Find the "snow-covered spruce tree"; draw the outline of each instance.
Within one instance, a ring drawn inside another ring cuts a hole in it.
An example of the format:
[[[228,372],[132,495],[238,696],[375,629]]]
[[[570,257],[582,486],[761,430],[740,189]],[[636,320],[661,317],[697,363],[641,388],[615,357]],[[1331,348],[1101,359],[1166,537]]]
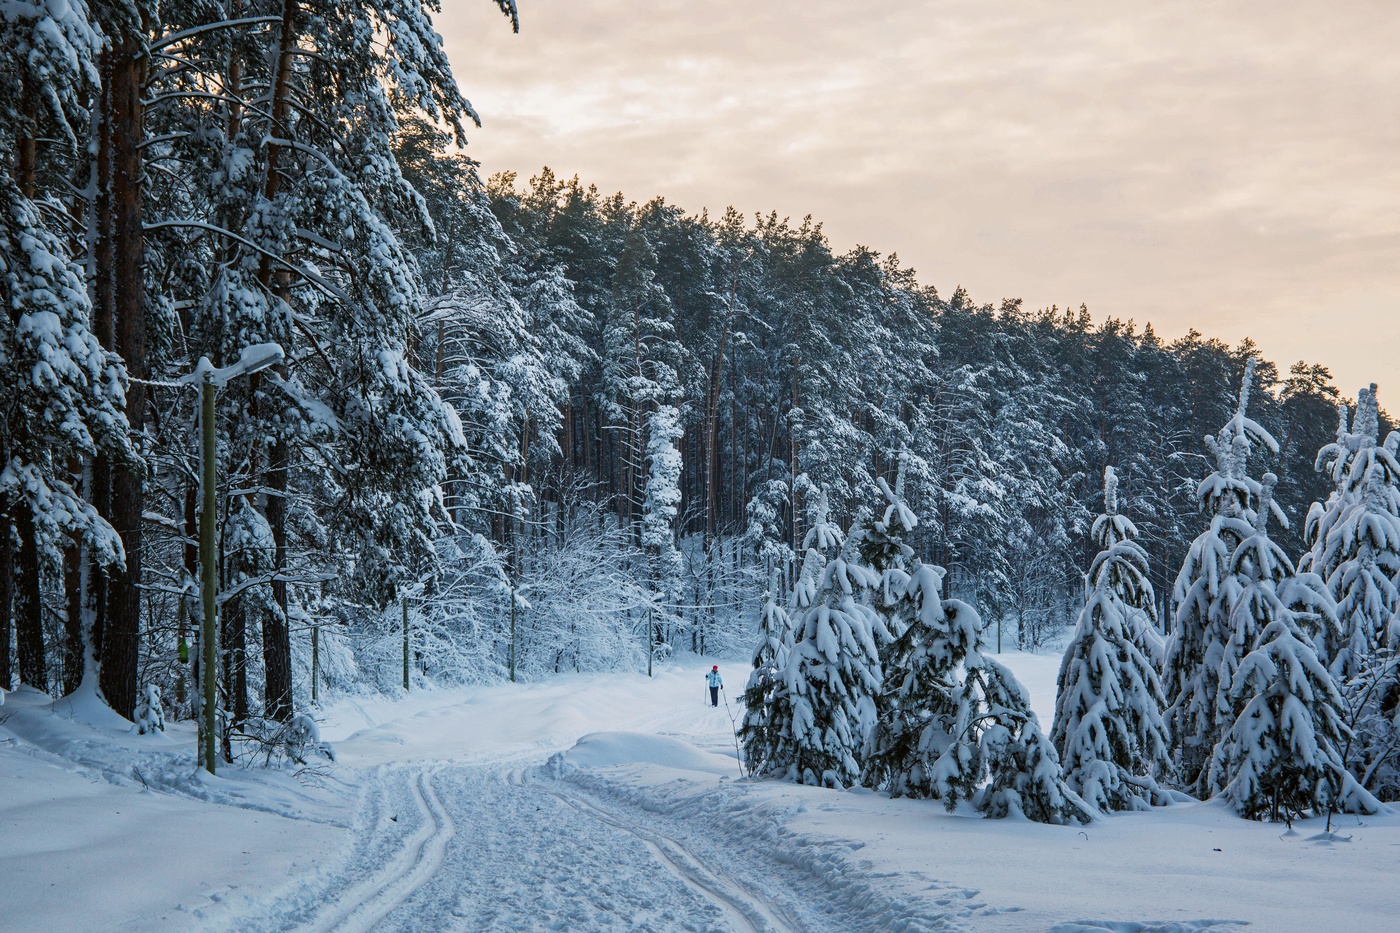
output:
[[[743,541],[753,552],[756,558],[763,566],[773,569],[788,566],[795,556],[785,540],[785,531],[782,512],[788,501],[789,484],[782,480],[769,480],[758,485],[745,507],[746,528]]]
[[[89,121],[88,104],[97,91],[101,40],[85,2],[11,4],[0,10],[0,51],[8,65],[0,76],[0,146],[16,156],[0,163],[0,300],[7,315],[0,333],[0,576],[13,591],[20,679],[42,690],[49,688],[42,618],[41,574],[46,555],[57,553],[68,539],[83,539],[97,566],[118,566],[125,560],[122,541],[104,517],[76,488],[75,464],[100,453],[121,467],[140,467],[128,438],[124,405],[127,377],[121,359],[101,345],[89,326],[92,310],[82,267],[61,234],[69,208],[39,184],[40,146],[57,162],[64,150],[75,157],[82,150]],[[1,688],[8,688],[11,606],[8,601],[0,609]]]
[[[918,526],[918,519],[903,500],[904,464],[908,457],[901,457],[895,489],[891,490],[883,478],[877,478],[876,483],[885,500],[883,513],[880,519],[863,522],[853,533],[854,543],[863,563],[878,576],[879,585],[871,600],[880,624],[875,633],[883,661],[887,658],[890,645],[906,630],[912,615],[912,607],[900,596],[908,585],[910,569],[915,562],[914,549],[904,540]]]
[[[745,711],[740,731],[744,760],[751,769],[759,769],[771,758],[776,732],[771,726],[770,717],[775,691],[780,688],[782,675],[791,646],[790,616],[779,597],[778,571],[775,567],[770,573],[769,585],[764,595],[760,618],[760,637],[753,654],[751,671],[743,696]]]
[[[866,569],[878,588],[874,604],[885,631],[898,631],[887,652],[875,723],[867,744],[863,783],[902,796],[941,798],[950,811],[965,799],[990,818],[1018,815],[1043,823],[1092,820],[1093,811],[1072,793],[1061,778],[1059,758],[1041,731],[1024,689],[1006,668],[981,653],[981,619],[973,608],[958,599],[942,599],[943,569],[920,561],[900,539],[919,525],[916,514],[882,481],[878,482],[887,504],[882,519],[854,531],[850,539],[881,566]]]
[[[820,561],[820,549],[841,545],[811,581],[813,592],[796,594],[798,603],[810,602],[795,619],[792,648],[769,707],[766,742],[757,738],[755,748],[768,747],[767,760],[750,760],[751,772],[781,776],[805,784],[844,788],[859,782],[864,744],[876,717],[874,695],[882,682],[874,631],[879,622],[867,602],[868,591],[880,581],[861,561],[849,541],[842,545],[839,529],[827,522],[824,495],[818,495],[811,527],[805,540],[810,562]],[[806,572],[798,587],[808,582]]]
[[[1332,675],[1317,656],[1312,628],[1337,625],[1331,599],[1313,574],[1296,575],[1290,560],[1267,536],[1268,508],[1261,508],[1254,521],[1254,534],[1242,542],[1231,559],[1231,571],[1248,582],[1231,614],[1235,641],[1249,641],[1249,650],[1232,673],[1225,696],[1235,709],[1230,728],[1215,747],[1204,786],[1230,803],[1241,815],[1253,819],[1285,820],[1334,810],[1375,813],[1381,804],[1348,773],[1340,753],[1349,731],[1342,718],[1342,698]],[[1267,474],[1263,505],[1268,505],[1273,475]]]
[[[1096,519],[1090,536],[1101,549],[1088,573],[1090,590],[1059,671],[1055,719],[1050,738],[1063,764],[1066,783],[1087,802],[1100,809],[1115,811],[1141,809],[1172,802],[1172,797],[1155,779],[1170,772],[1169,736],[1162,715],[1166,705],[1157,671],[1143,649],[1143,630],[1155,626],[1155,598],[1148,576],[1148,557],[1136,542],[1137,528],[1117,508],[1117,478],[1111,466],[1104,473],[1105,512]]]
[[[1217,468],[1196,487],[1197,506],[1208,516],[1208,526],[1193,542],[1175,582],[1174,599],[1177,606],[1165,661],[1163,680],[1176,776],[1181,787],[1207,797],[1206,780],[1211,753],[1229,724],[1219,716],[1218,702],[1223,690],[1220,671],[1230,637],[1230,616],[1244,586],[1230,570],[1230,558],[1239,544],[1251,535],[1262,489],[1247,473],[1247,460],[1256,443],[1277,454],[1278,445],[1269,432],[1247,415],[1255,367],[1252,357],[1247,363],[1236,412],[1214,437],[1206,436],[1205,445],[1215,459]],[[1287,523],[1276,504],[1269,504],[1275,515]]]
[[[1393,433],[1384,445],[1378,443],[1379,418],[1375,384],[1359,392],[1354,430],[1347,432],[1345,407],[1341,408],[1337,440],[1319,451],[1317,469],[1330,473],[1337,487],[1325,506],[1315,503],[1310,511],[1305,534],[1311,546],[1299,565],[1322,576],[1336,602],[1341,626],[1340,636],[1327,646],[1329,667],[1343,683],[1358,675],[1371,654],[1387,646],[1390,626],[1400,610],[1400,490],[1400,463],[1395,459],[1400,436]]]
[[[1340,625],[1322,645],[1325,659],[1342,688],[1347,718],[1356,734],[1345,747],[1348,769],[1382,800],[1400,799],[1400,654],[1400,487],[1400,434],[1392,433],[1383,445],[1377,443],[1380,419],[1375,384],[1359,392],[1354,429],[1348,431],[1345,406],[1340,406],[1337,439],[1318,452],[1317,467],[1331,476],[1336,487],[1325,506],[1315,502],[1308,516],[1306,538],[1311,547],[1299,563],[1322,576],[1336,601]]]

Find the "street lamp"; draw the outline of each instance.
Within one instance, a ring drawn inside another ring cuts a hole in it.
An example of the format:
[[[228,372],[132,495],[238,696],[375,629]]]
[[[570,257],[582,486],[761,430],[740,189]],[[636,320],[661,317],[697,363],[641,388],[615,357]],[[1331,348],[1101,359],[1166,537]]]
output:
[[[201,391],[202,453],[201,466],[203,493],[199,546],[201,566],[203,614],[201,638],[202,646],[201,675],[203,691],[201,734],[206,769],[212,776],[216,768],[216,664],[216,553],[215,542],[216,478],[215,393],[232,379],[258,372],[283,360],[284,352],[277,343],[265,343],[244,348],[235,364],[221,368],[214,367],[207,357],[201,357],[193,371],[179,381],[187,385],[198,385]]]

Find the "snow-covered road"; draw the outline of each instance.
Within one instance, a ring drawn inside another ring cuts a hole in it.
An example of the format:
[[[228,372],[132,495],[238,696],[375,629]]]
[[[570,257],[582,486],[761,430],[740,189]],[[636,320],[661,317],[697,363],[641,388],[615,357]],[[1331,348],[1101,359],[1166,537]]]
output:
[[[408,697],[343,699],[321,712],[324,736],[335,744],[339,761],[312,774],[227,767],[214,779],[192,768],[193,731],[180,722],[165,736],[135,736],[108,713],[22,693],[10,696],[0,741],[0,930],[220,933],[440,933],[486,931],[905,931],[1038,933],[1227,931],[1242,919],[1262,930],[1344,933],[1390,929],[1396,909],[1390,882],[1400,864],[1400,818],[1343,819],[1344,844],[1318,844],[1311,824],[1293,833],[1239,819],[1216,804],[1191,804],[1069,828],[946,813],[940,803],[739,779],[730,709],[702,706],[704,665],[690,658],[656,674],[565,675],[545,683],[421,691]],[[1054,658],[1027,655],[1011,659],[1039,703],[1053,695]],[[726,665],[731,682],[744,671]]]
[[[343,863],[311,886],[253,916],[238,918],[238,929],[316,933],[562,930],[784,931],[842,929],[834,926],[785,922],[765,898],[747,891],[733,878],[719,851],[675,838],[651,816],[616,811],[569,782],[554,779],[540,769],[492,765],[420,765],[380,767],[369,779]]]
[[[742,933],[821,933],[867,928],[873,906],[867,893],[853,905],[827,872],[757,842],[762,834],[735,835],[731,826],[639,804],[588,780],[577,765],[642,760],[724,780],[737,773],[728,714],[693,703],[637,704],[633,682],[614,698],[596,684],[585,694],[561,700],[560,688],[517,688],[511,702],[513,729],[503,728],[487,689],[469,702],[424,703],[381,723],[361,705],[349,704],[341,714],[374,723],[343,738],[341,760],[363,765],[358,809],[345,847],[310,882],[229,919],[228,930],[318,933],[423,933],[427,931],[738,931]],[[576,734],[579,715],[648,731],[604,733],[561,755]],[[685,693],[686,674],[671,674],[661,682],[664,693]],[[683,729],[686,741],[656,735]],[[460,754],[443,761],[444,743]],[[696,746],[713,745],[719,753],[700,751]]]

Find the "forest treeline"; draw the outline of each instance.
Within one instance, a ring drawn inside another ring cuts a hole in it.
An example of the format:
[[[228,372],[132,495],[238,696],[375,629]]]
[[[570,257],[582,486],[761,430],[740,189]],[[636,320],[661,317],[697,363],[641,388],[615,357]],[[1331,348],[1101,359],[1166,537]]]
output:
[[[179,716],[192,712],[198,667],[200,462],[198,396],[182,379],[204,358],[221,367],[252,345],[279,343],[286,359],[269,370],[229,381],[216,400],[220,697],[231,724],[286,721],[321,687],[356,689],[648,664],[659,652],[748,648],[766,586],[793,587],[814,508],[848,530],[903,461],[902,497],[922,518],[906,541],[1008,643],[1039,646],[1071,624],[1082,603],[1104,468],[1113,465],[1163,606],[1202,521],[1195,487],[1213,468],[1201,439],[1230,417],[1253,344],[1232,347],[1194,331],[1171,342],[1130,321],[939,294],[896,260],[862,247],[838,253],[813,219],[689,213],[660,199],[638,203],[550,173],[482,179],[461,147],[476,115],[455,84],[426,2],[390,0],[31,0],[0,9],[0,143],[0,289],[10,318],[1,345],[0,680],[67,694],[89,684],[128,717],[154,684]],[[1340,393],[1321,364],[1254,365],[1252,414],[1279,442],[1252,451],[1252,468],[1277,474],[1275,500],[1292,522],[1274,536],[1291,555],[1305,551],[1302,516],[1334,486],[1313,464],[1336,432]]]

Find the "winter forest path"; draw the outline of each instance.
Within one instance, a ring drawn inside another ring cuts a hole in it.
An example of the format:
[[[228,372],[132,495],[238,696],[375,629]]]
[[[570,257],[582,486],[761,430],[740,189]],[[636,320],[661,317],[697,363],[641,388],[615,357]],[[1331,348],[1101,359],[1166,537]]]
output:
[[[669,703],[637,703],[638,684],[620,677],[615,689],[570,689],[569,683],[481,689],[459,699],[445,694],[378,710],[352,702],[330,713],[326,731],[338,740],[342,761],[361,773],[360,803],[344,849],[325,860],[315,876],[237,919],[237,930],[312,933],[416,933],[420,931],[655,930],[784,933],[850,928],[816,916],[801,916],[801,892],[775,891],[773,879],[783,876],[780,867],[745,864],[742,877],[765,877],[762,893],[740,881],[733,854],[722,844],[703,845],[704,829],[599,795],[544,766],[552,752],[567,748],[593,724],[654,734],[685,733],[688,740],[732,749],[731,724],[724,708],[701,707],[701,678],[690,670],[658,677]],[[511,692],[509,705],[493,694]],[[394,717],[376,722],[376,711]],[[678,698],[694,692],[691,704]]]
[[[696,852],[669,834],[685,832],[635,813],[616,814],[581,790],[535,771],[492,764],[385,769],[367,790],[348,853],[339,868],[295,898],[273,907],[260,922],[243,922],[243,930],[300,930],[306,933],[416,933],[420,931],[631,930],[720,931],[775,933],[842,928],[810,920],[794,923],[784,918],[785,909],[742,887],[711,852]]]
[[[586,786],[549,762],[550,753],[571,746],[586,723],[608,723],[653,735],[685,733],[687,740],[734,753],[728,710],[701,706],[700,678],[686,670],[669,692],[684,696],[683,681],[696,681],[693,703],[637,703],[636,684],[570,693],[565,684],[485,689],[460,702],[438,705],[424,698],[422,708],[356,731],[340,741],[341,760],[361,771],[360,800],[346,847],[313,876],[237,919],[237,930],[295,930],[299,933],[394,933],[493,930],[689,930],[696,932],[790,933],[856,929],[835,899],[818,895],[829,882],[677,814],[657,814]],[[489,693],[515,689],[509,724],[498,721],[502,708]],[[374,722],[373,711],[351,704],[353,719]]]
[[[352,703],[328,712],[327,734],[337,742],[342,762],[361,775],[356,815],[343,848],[323,859],[319,870],[245,912],[230,928],[251,933],[465,933],[479,931],[694,931],[698,933],[818,933],[870,929],[872,911],[892,917],[864,879],[843,877],[827,856],[793,855],[790,841],[765,835],[766,820],[706,813],[675,801],[663,783],[648,790],[661,796],[649,801],[575,767],[556,754],[586,735],[584,756],[622,752],[681,767],[687,754],[723,788],[738,776],[729,710],[702,705],[701,671],[688,669],[660,673],[654,680],[619,677],[615,683],[552,683],[429,695],[374,709]],[[964,929],[943,908],[904,929]]]

